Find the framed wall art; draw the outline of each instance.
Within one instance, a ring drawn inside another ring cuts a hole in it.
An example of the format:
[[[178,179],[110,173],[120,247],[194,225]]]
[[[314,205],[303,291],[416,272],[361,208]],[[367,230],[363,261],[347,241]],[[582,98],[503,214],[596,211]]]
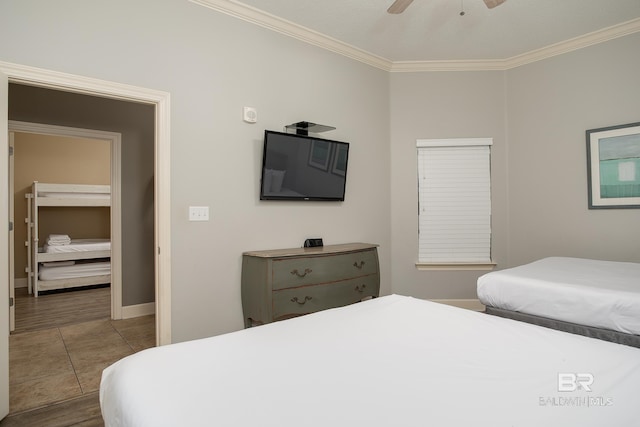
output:
[[[588,197],[589,209],[612,208],[640,208],[640,122],[596,129],[586,130],[588,187]]]

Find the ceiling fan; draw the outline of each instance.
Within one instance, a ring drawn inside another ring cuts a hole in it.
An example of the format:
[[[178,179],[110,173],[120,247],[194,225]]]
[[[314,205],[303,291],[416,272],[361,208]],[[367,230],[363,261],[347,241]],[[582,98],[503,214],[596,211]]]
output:
[[[387,12],[391,14],[399,14],[403,12],[414,0],[395,0],[393,4],[388,8]],[[483,0],[487,7],[491,9],[505,2],[507,0]]]

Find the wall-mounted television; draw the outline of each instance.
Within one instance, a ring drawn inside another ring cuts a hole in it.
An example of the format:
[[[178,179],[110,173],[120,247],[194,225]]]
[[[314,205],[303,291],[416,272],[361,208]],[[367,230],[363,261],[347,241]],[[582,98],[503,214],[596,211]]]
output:
[[[331,140],[304,135],[265,130],[260,195],[260,200],[293,200],[316,201],[344,201],[349,149],[349,143]]]

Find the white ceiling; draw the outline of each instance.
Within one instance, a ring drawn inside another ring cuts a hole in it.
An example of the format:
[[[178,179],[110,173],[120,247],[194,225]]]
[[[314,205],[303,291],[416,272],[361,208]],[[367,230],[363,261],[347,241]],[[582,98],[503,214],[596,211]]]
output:
[[[585,45],[630,33],[640,31],[640,0],[511,0],[493,9],[488,9],[482,0],[416,0],[399,16],[385,12],[394,0],[191,0],[246,19],[290,35],[305,34],[299,38],[324,39],[329,46],[342,45],[341,49],[352,49],[357,52],[354,56],[368,56],[390,64],[406,62],[504,61],[577,39],[588,39]],[[594,34],[602,33],[606,35],[594,39]],[[466,14],[460,16],[462,8]]]

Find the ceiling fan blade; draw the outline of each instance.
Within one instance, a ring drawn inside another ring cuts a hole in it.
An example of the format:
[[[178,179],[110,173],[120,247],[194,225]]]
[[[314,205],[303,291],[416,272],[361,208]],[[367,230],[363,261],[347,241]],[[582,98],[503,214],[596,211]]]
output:
[[[399,14],[403,12],[413,1],[414,0],[395,0],[393,4],[388,8],[387,12],[391,14]]]
[[[484,2],[488,8],[492,9],[493,8],[505,2],[507,0],[484,0]]]

